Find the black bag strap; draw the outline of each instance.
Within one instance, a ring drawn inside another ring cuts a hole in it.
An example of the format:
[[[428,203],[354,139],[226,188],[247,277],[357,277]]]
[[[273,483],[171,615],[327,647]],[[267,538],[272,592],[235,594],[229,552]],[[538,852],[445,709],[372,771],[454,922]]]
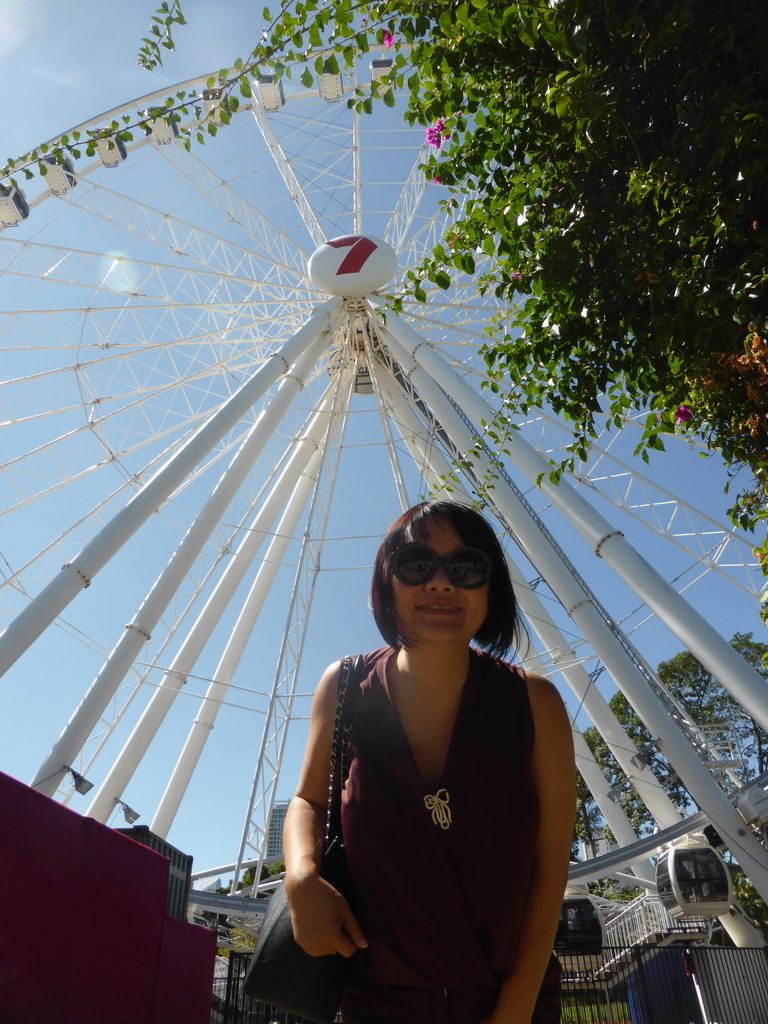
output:
[[[342,661],[339,673],[337,705],[333,724],[329,776],[329,792],[324,849],[328,850],[334,842],[341,843],[341,791],[349,773],[348,754],[348,744],[358,687],[362,675],[363,659],[361,655],[354,656],[348,655]]]

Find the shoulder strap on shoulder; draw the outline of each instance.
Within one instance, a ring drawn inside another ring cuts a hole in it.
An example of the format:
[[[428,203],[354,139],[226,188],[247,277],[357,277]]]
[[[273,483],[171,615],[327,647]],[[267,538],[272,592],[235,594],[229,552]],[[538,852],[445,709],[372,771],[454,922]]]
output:
[[[363,673],[364,662],[361,655],[354,656],[348,655],[342,661],[339,672],[338,695],[332,734],[329,780],[329,794],[326,827],[326,848],[334,838],[341,835],[341,790],[349,772],[347,753],[348,742],[354,711],[354,707]]]

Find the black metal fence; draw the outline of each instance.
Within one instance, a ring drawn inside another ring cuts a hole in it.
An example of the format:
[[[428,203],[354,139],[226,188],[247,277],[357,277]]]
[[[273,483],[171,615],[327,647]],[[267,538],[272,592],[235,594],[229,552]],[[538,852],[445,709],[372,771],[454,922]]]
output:
[[[599,954],[576,956],[560,955],[563,966],[563,995],[562,1024],[768,1024],[768,949],[735,949],[710,946],[646,945],[624,949],[604,948]],[[242,991],[250,954],[230,953],[228,973],[216,979],[211,1024],[306,1024],[303,1020],[278,1009],[251,1001]]]
[[[251,999],[245,995],[244,988],[245,976],[251,957],[249,953],[230,952],[227,973],[216,977],[214,983],[211,1024],[311,1024],[303,1019],[283,1010]]]
[[[768,1024],[768,950],[676,945],[644,945],[627,949],[605,948],[595,956],[560,956],[564,967],[562,1024]]]

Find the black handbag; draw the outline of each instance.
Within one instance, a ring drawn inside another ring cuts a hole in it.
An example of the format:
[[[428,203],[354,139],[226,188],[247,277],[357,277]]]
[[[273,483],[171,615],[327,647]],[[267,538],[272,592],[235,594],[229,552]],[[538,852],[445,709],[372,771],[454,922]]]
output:
[[[348,960],[339,953],[316,957],[310,956],[294,940],[290,912],[282,885],[271,897],[244,984],[246,995],[319,1024],[332,1024],[337,1014]],[[339,676],[338,697],[333,729],[329,778],[329,797],[324,848],[320,874],[347,899],[351,897],[351,886],[341,830],[341,789],[348,774],[347,747],[354,703],[363,658],[348,656],[342,662]]]

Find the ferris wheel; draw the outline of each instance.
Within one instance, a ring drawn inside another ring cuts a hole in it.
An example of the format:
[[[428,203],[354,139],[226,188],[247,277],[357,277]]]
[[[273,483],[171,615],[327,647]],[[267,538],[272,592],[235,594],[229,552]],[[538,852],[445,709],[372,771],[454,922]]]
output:
[[[682,836],[689,828],[605,703],[606,680],[622,689],[692,794],[763,894],[768,896],[768,862],[736,809],[723,753],[661,686],[643,646],[660,628],[675,635],[729,688],[749,714],[768,729],[763,683],[694,606],[702,587],[757,596],[759,582],[748,539],[719,523],[713,513],[632,461],[632,424],[596,437],[589,460],[556,487],[546,473],[569,439],[564,424],[544,412],[492,430],[498,397],[482,386],[484,331],[500,308],[470,277],[458,277],[446,291],[426,282],[426,303],[407,298],[408,275],[451,227],[442,187],[424,178],[424,131],[404,125],[399,100],[361,117],[345,104],[352,84],[341,76],[323,76],[313,92],[267,78],[207,145],[185,149],[164,112],[164,95],[145,96],[78,127],[82,133],[143,110],[156,111],[151,134],[125,147],[101,143],[93,160],[51,166],[26,196],[7,188],[0,199],[2,348],[9,371],[2,385],[1,661],[8,702],[3,719],[36,760],[32,785],[64,801],[82,800],[71,780],[93,779],[96,789],[78,809],[108,823],[141,800],[153,832],[189,847],[201,827],[224,835],[235,871],[264,857],[269,818],[308,714],[308,699],[322,666],[362,644],[379,646],[366,612],[367,576],[378,539],[399,511],[433,492],[481,502],[502,536],[530,634],[525,664],[549,674],[569,698],[580,771],[623,849],[612,868],[649,880],[647,856],[580,734],[594,723],[665,834]],[[196,93],[213,122],[223,98],[202,76],[173,89]],[[375,90],[387,64],[382,56],[360,71],[360,84]],[[404,295],[401,314],[387,305],[393,295]],[[41,718],[60,724],[42,736]],[[663,552],[652,565],[642,552]]]

